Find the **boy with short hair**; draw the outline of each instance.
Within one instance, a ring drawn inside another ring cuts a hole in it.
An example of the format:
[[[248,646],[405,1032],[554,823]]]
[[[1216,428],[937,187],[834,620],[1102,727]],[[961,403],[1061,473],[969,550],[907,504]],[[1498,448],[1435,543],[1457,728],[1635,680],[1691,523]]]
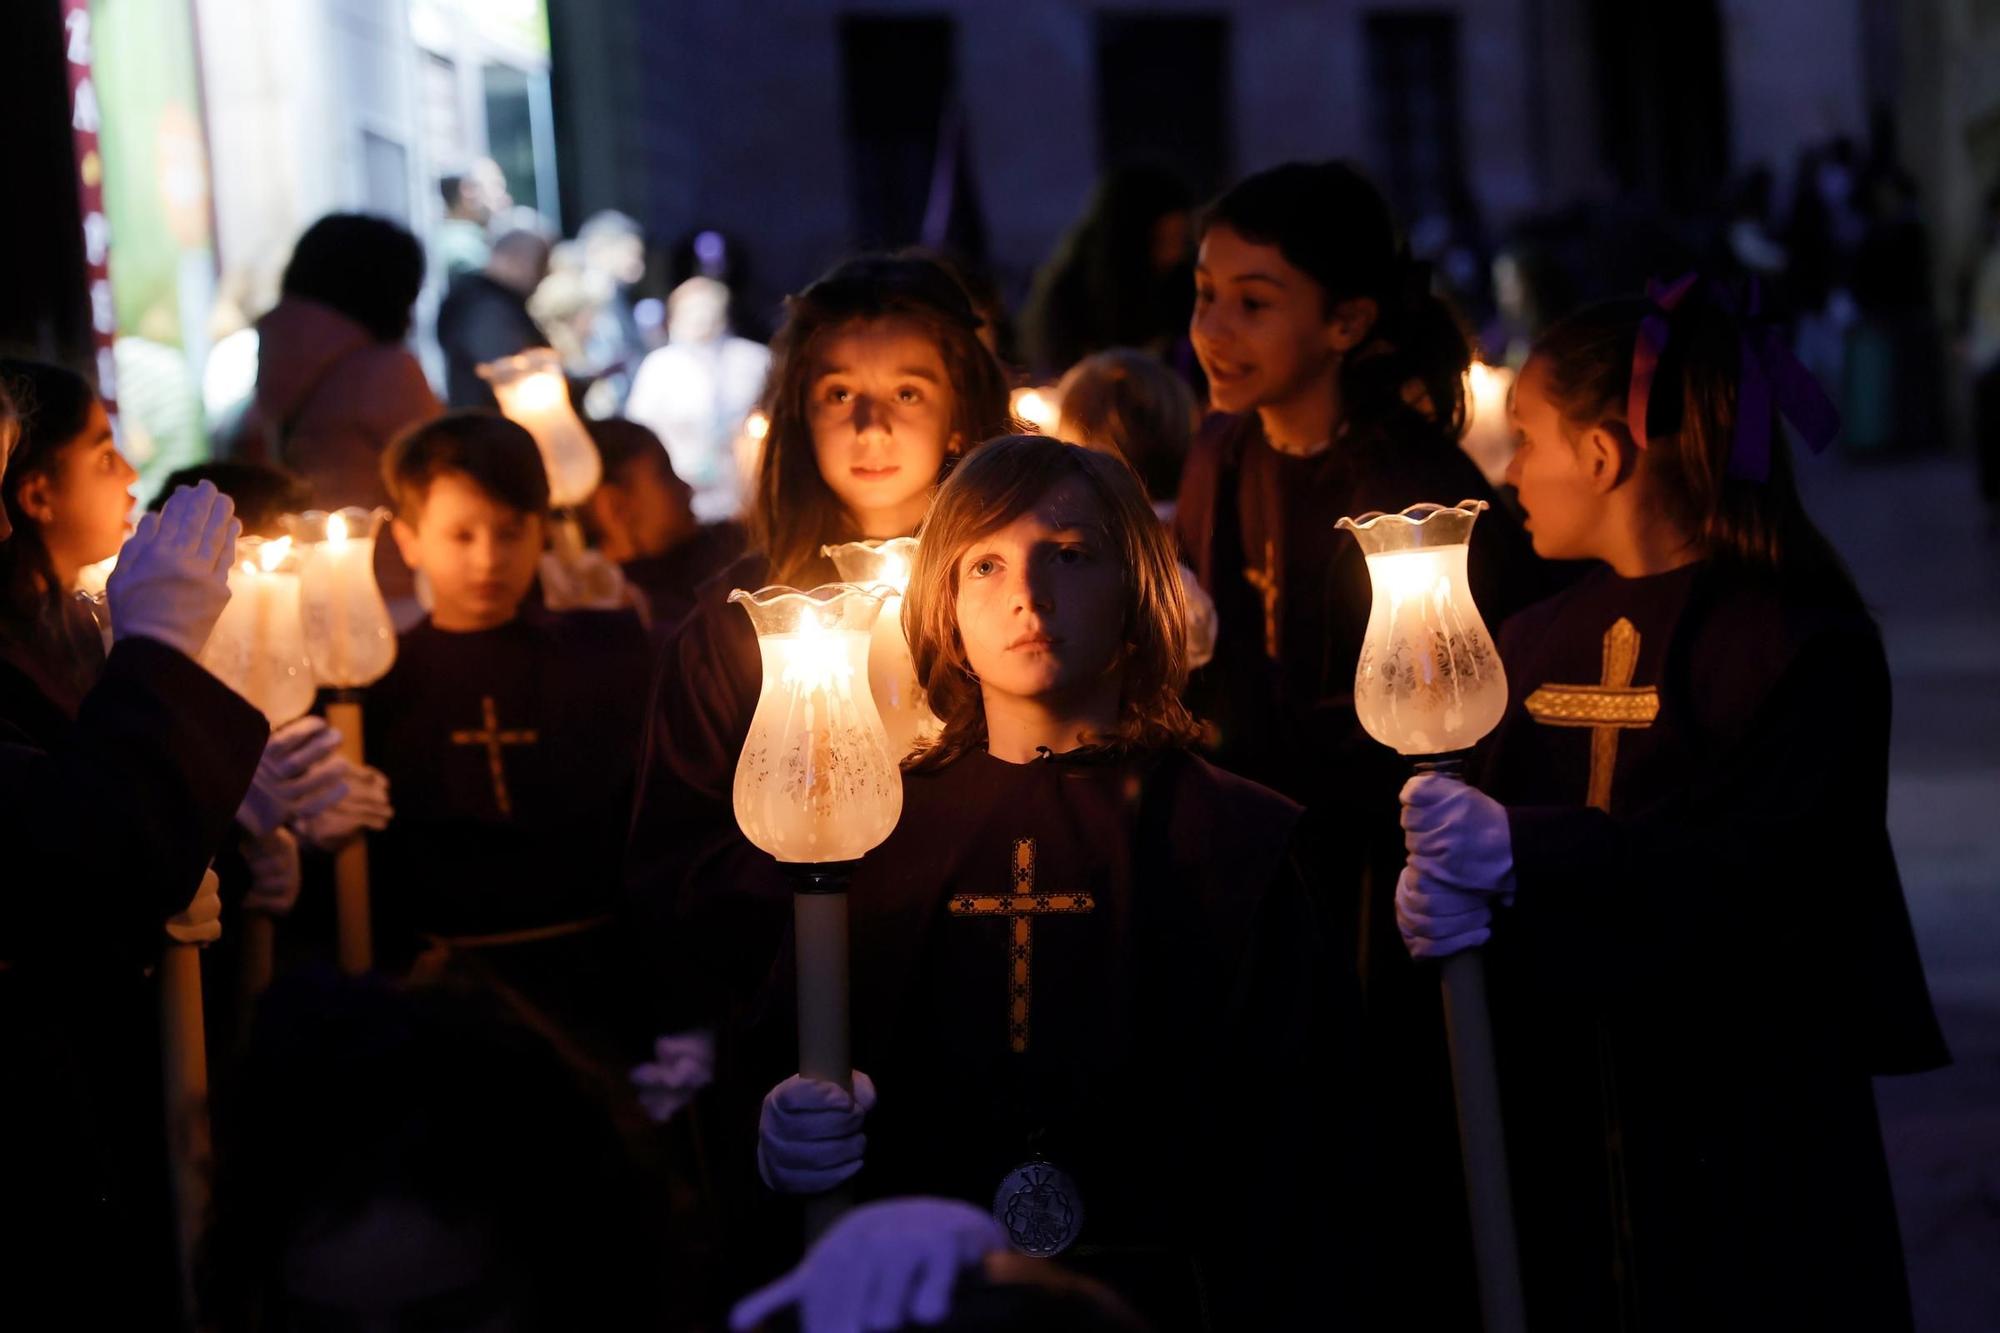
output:
[[[432,613],[400,637],[396,664],[366,697],[367,751],[398,791],[398,817],[375,844],[375,922],[379,956],[395,967],[428,947],[430,960],[469,955],[558,1020],[594,1025],[605,921],[613,898],[642,730],[649,665],[645,633],[631,611],[550,612],[527,604],[543,550],[549,490],[540,452],[524,428],[492,413],[460,411],[414,428],[392,442],[381,467],[396,513],[392,535],[405,560],[430,582]]]

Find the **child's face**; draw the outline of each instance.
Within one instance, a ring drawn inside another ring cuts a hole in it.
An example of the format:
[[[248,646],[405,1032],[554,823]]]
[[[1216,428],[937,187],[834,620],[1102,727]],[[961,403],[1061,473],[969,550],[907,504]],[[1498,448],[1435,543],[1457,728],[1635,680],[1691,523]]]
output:
[[[1595,536],[1605,513],[1603,487],[1596,481],[1586,453],[1565,429],[1559,410],[1548,394],[1547,366],[1540,358],[1531,358],[1516,381],[1509,413],[1520,440],[1504,479],[1516,487],[1525,516],[1524,525],[1538,554],[1547,559],[1584,559],[1597,555]]]
[[[83,431],[58,450],[49,472],[25,480],[18,494],[23,511],[35,521],[41,538],[57,568],[77,568],[115,556],[124,541],[135,501],[129,489],[139,476],[117,450],[103,404],[93,402]]]
[[[606,546],[618,545],[620,560],[662,555],[693,530],[697,523],[691,510],[691,489],[666,466],[663,450],[659,458],[644,457],[632,460],[613,477],[608,477],[590,499],[601,525],[606,529]]]
[[[534,581],[543,547],[543,523],[540,514],[525,513],[494,498],[466,475],[446,472],[433,479],[413,526],[399,517],[392,529],[406,563],[427,576],[433,592],[432,621],[440,628],[463,631],[493,628],[511,621]]]
[[[969,664],[985,692],[1059,705],[1092,692],[1118,664],[1123,645],[1125,577],[1117,552],[1103,530],[1103,514],[1095,496],[1081,477],[1060,482],[1011,523],[969,544],[958,558],[957,625]]]
[[[1199,248],[1196,271],[1196,297],[1189,337],[1208,380],[1212,406],[1225,412],[1245,412],[1258,407],[1281,404],[1330,384],[1346,339],[1343,324],[1324,309],[1324,292],[1316,280],[1289,264],[1277,247],[1249,242],[1226,225],[1211,225]]]
[[[940,351],[919,326],[904,320],[887,319],[854,324],[831,332],[820,344],[809,390],[809,419],[819,473],[859,526],[864,537],[883,538],[909,534],[922,519],[944,458],[963,444],[951,430],[956,398]]]

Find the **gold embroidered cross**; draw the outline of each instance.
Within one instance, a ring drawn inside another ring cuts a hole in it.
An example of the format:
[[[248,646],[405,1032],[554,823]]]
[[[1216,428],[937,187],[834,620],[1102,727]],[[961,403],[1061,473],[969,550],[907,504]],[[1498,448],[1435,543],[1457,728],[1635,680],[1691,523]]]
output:
[[[482,697],[483,730],[453,730],[449,737],[454,745],[485,745],[496,804],[503,817],[511,817],[511,804],[503,760],[503,746],[537,744],[539,734],[533,729],[502,730],[498,724],[496,701],[491,695]]]
[[[1279,612],[1282,593],[1281,573],[1277,561],[1274,541],[1266,539],[1263,569],[1247,568],[1243,571],[1243,578],[1262,595],[1264,614],[1264,633],[1267,656],[1275,660],[1280,654]]]
[[[1629,619],[1620,617],[1603,637],[1602,674],[1600,683],[1589,685],[1552,684],[1538,688],[1524,701],[1528,712],[1540,723],[1560,727],[1589,727],[1593,732],[1587,804],[1608,813],[1620,730],[1648,728],[1658,716],[1659,698],[1656,688],[1631,686],[1642,638]]]
[[[1094,899],[1090,894],[1037,892],[1035,888],[1035,840],[1026,837],[1015,840],[1012,850],[1012,893],[1005,895],[958,894],[949,902],[950,913],[960,916],[1004,916],[1012,918],[1011,964],[1009,980],[1009,1033],[1011,1050],[1024,1053],[1028,1046],[1031,990],[1032,918],[1039,914],[1079,914],[1094,911]]]

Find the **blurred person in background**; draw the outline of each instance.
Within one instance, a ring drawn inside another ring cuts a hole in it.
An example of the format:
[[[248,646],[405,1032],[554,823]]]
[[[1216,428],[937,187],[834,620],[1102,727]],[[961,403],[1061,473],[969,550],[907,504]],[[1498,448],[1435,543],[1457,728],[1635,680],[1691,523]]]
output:
[[[538,216],[520,209],[493,241],[484,269],[458,274],[439,307],[436,320],[437,341],[446,361],[447,406],[498,409],[497,399],[490,384],[478,375],[478,366],[535,347],[551,346],[549,339],[530,312],[529,301],[548,274],[552,246]]]
[[[677,286],[667,301],[668,343],[646,355],[634,379],[624,415],[650,429],[664,441],[676,474],[692,488],[694,514],[702,523],[733,519],[741,510],[747,480],[739,471],[733,444],[763,392],[771,355],[763,345],[732,335],[727,324],[729,290],[716,280],[697,276]]]
[[[509,210],[513,205],[501,168],[490,158],[475,158],[463,173],[442,177],[438,183],[445,214],[432,236],[431,258],[439,283],[447,284],[462,273],[482,270],[488,257],[488,227],[493,217]]]

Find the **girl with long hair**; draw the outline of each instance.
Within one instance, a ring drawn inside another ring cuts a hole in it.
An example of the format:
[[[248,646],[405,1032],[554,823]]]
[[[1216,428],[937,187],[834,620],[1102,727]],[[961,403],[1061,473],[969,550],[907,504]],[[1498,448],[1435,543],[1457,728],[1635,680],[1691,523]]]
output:
[[[1397,889],[1397,915],[1411,953],[1435,958],[1486,942],[1508,1144],[1515,1172],[1529,1322],[1538,1329],[1835,1327],[1910,1328],[1908,1296],[1870,1076],[1933,1068],[1948,1058],[1931,1008],[1886,827],[1890,688],[1880,636],[1845,569],[1798,499],[1782,420],[1823,448],[1838,427],[1831,405],[1770,329],[1745,316],[1735,293],[1689,277],[1651,296],[1587,307],[1544,334],[1523,369],[1511,411],[1522,441],[1510,471],[1538,552],[1597,564],[1572,587],[1508,620],[1499,635],[1511,698],[1476,787],[1439,775],[1415,778],[1402,793],[1410,857]]]

